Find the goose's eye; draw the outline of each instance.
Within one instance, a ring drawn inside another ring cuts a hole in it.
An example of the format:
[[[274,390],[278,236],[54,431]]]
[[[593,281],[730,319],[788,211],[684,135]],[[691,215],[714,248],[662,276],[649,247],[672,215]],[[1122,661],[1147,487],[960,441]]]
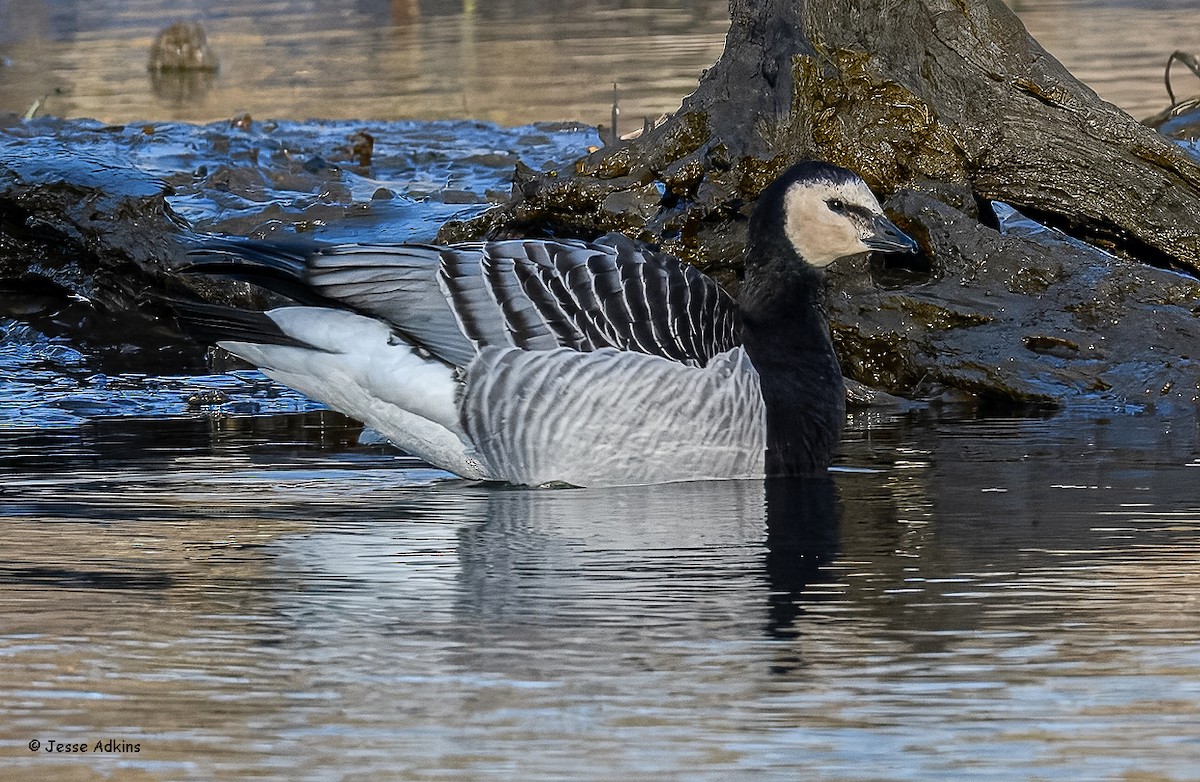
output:
[[[830,210],[838,214],[844,214],[847,210],[847,204],[840,199],[834,198],[827,201],[827,205]]]

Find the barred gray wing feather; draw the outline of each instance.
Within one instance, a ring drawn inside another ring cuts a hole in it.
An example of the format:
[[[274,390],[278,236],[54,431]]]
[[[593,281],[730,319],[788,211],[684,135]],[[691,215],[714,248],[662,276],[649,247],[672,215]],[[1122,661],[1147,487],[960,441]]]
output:
[[[563,347],[586,351],[614,344],[613,337],[596,326],[573,295],[570,281],[562,272],[578,266],[606,249],[574,241],[509,240],[487,243],[478,247],[447,247],[443,255],[442,283],[464,334],[479,347],[517,347],[527,350],[544,350]]]
[[[623,235],[611,234],[594,243],[575,241],[518,240],[452,245],[306,245],[241,241],[222,242],[192,254],[206,258],[192,267],[260,283],[302,303],[343,307],[384,320],[406,339],[453,365],[466,366],[483,347],[514,347],[534,351],[563,347],[585,352],[610,347],[700,365],[739,344],[736,303],[710,277],[676,259],[639,246]]]
[[[617,251],[613,262],[619,271],[621,286],[619,296],[611,296],[611,321],[621,324],[627,312],[630,343],[624,347],[682,361],[697,361],[701,363],[736,346],[740,341],[738,337],[737,307],[733,299],[713,280],[694,267],[675,258],[637,245],[622,234],[610,234],[598,241],[613,247]]]
[[[519,347],[528,350],[544,350],[559,346],[560,341],[548,327],[545,317],[524,290],[515,268],[518,259],[527,261],[532,243],[516,240],[478,245],[457,245],[443,248],[440,278],[446,296],[464,334],[478,347],[500,346]]]
[[[688,366],[659,357],[604,348],[584,353],[565,348],[534,352],[515,349],[485,348],[469,368],[459,407],[464,429],[495,478],[528,485],[562,482],[583,486],[632,485],[687,480],[760,477],[764,471],[765,413],[757,374],[741,347],[716,356],[706,367]]]
[[[711,278],[677,259],[640,247],[622,235],[609,235],[593,244],[571,241],[504,241],[484,244],[480,261],[472,250],[447,248],[443,280],[466,335],[482,347],[507,345],[535,351],[563,346],[582,351],[611,347],[701,365],[738,344],[736,304]]]
[[[705,363],[714,356],[737,346],[737,308],[732,298],[711,279],[695,268],[674,258],[636,245],[626,237],[618,234],[605,237],[600,241],[614,248],[614,253],[597,259],[589,268],[596,295],[601,299],[609,330],[617,336],[614,346],[684,362]]]

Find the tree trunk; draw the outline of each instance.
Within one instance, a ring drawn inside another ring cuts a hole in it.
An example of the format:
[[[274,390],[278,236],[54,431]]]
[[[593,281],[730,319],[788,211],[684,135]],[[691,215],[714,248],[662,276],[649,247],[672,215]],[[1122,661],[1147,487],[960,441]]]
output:
[[[718,272],[739,254],[747,202],[787,164],[803,158],[820,158],[856,170],[883,196],[908,188],[930,192],[949,204],[972,209],[970,202],[1002,201],[1090,243],[1156,265],[1200,273],[1200,168],[1177,147],[1100,98],[1073,77],[1029,36],[1020,21],[1000,0],[731,0],[732,23],[723,55],[670,120],[630,143],[607,147],[578,162],[573,170],[521,177],[510,205],[473,223],[447,226],[444,238],[545,228],[560,233],[593,234],[613,229],[631,231]],[[983,221],[995,224],[987,209]]]

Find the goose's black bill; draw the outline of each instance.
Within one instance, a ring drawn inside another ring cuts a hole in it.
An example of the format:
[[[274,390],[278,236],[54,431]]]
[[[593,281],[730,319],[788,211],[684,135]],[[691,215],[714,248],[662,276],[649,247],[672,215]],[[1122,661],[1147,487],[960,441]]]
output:
[[[870,234],[864,238],[864,242],[871,250],[876,251],[902,253],[917,253],[919,249],[917,242],[884,216],[879,215],[872,222]]]

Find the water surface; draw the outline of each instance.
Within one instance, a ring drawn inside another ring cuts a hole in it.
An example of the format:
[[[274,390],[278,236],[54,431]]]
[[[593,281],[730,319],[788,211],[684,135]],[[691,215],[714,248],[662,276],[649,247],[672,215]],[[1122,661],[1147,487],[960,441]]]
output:
[[[40,113],[117,122],[152,120],[210,121],[250,113],[256,118],[481,119],[507,124],[565,120],[610,124],[613,83],[618,83],[622,131],[640,127],[643,120],[674,110],[721,53],[728,24],[728,0],[650,0],[449,2],[434,0],[370,0],[324,5],[286,0],[267,2],[162,2],[0,0],[0,111],[24,113],[37,101]],[[1172,50],[1198,51],[1193,0],[1009,0],[1032,34],[1075,74],[1103,96],[1140,118],[1166,108],[1162,70]],[[202,23],[221,66],[219,77],[187,85],[149,78],[146,68],[149,49],[158,30],[184,18]],[[1200,82],[1181,68],[1175,78],[1181,97],[1200,92]]]
[[[468,484],[377,446],[357,445],[357,428],[333,414],[98,420],[70,431],[8,430],[0,438],[5,562],[0,567],[0,753],[8,778],[88,778],[87,769],[128,779],[631,779],[1013,780],[1193,779],[1200,746],[1200,501],[1195,434],[1151,417],[996,419],[916,412],[855,418],[833,480],[799,485],[735,481],[620,490],[503,490]],[[80,756],[29,752],[34,739],[70,742],[123,741],[140,749]]]

